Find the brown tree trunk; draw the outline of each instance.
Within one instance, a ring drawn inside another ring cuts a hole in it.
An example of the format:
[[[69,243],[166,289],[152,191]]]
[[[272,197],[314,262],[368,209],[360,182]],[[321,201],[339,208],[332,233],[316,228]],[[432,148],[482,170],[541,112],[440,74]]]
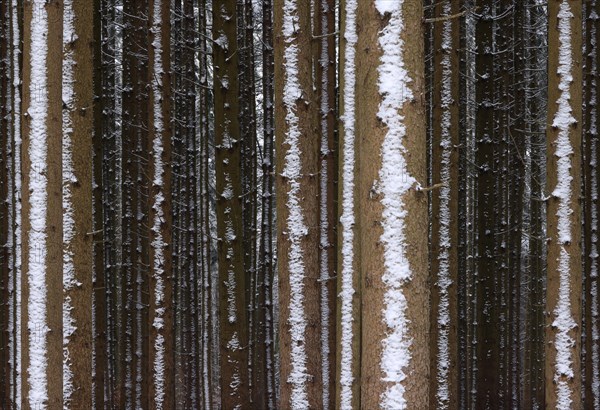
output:
[[[429,409],[429,329],[429,298],[427,252],[427,195],[418,189],[426,180],[426,141],[424,95],[424,51],[421,1],[408,0],[403,2],[358,2],[358,22],[378,22],[364,25],[358,36],[357,99],[357,135],[361,136],[359,143],[360,184],[358,191],[361,252],[362,306],[361,407],[365,409],[380,408],[402,408]],[[390,61],[403,61],[406,73],[398,71],[398,64]]]
[[[547,186],[551,196],[547,201],[548,271],[547,275],[546,332],[546,405],[550,408],[581,408],[581,290],[581,260],[580,189],[582,97],[581,89],[582,71],[582,39],[581,2],[569,0],[555,0],[548,3],[549,29],[549,47],[548,124],[547,137],[548,145]]]
[[[278,267],[279,271],[281,387],[280,407],[285,409],[292,408],[318,408],[323,405],[322,392],[321,331],[320,325],[319,242],[318,198],[319,182],[318,176],[320,140],[314,137],[319,122],[317,101],[314,90],[312,53],[311,2],[296,2],[285,0],[279,0],[274,3],[275,49],[275,124],[277,155],[277,167]]]
[[[248,352],[246,278],[244,270],[242,209],[242,181],[239,168],[241,149],[241,144],[239,132],[238,67],[239,54],[235,47],[237,39],[236,0],[227,0],[222,5],[219,11],[214,14],[213,37],[216,41],[214,48],[214,59],[215,129],[217,218],[220,306],[221,394],[223,408],[248,408],[250,402],[248,387]]]
[[[63,6],[61,1],[50,3],[41,0],[24,3],[24,24],[23,105],[26,114],[23,126],[23,229],[22,336],[22,408],[29,409],[45,405],[55,409],[63,406],[62,364],[62,308],[63,294],[62,271],[62,159],[61,152],[62,130],[62,105],[55,102],[62,100],[62,36]]]
[[[93,106],[94,86],[94,49],[94,25],[98,22],[94,15],[99,12],[97,2],[70,2],[65,2],[65,31],[71,38],[64,38],[63,91],[63,211],[64,271],[63,275],[64,295],[63,305],[69,310],[63,314],[68,318],[68,323],[64,323],[65,355],[64,393],[65,406],[72,408],[90,408],[92,404],[92,312],[92,278],[89,274],[92,269],[93,245],[92,188],[92,138],[94,126],[94,110]]]

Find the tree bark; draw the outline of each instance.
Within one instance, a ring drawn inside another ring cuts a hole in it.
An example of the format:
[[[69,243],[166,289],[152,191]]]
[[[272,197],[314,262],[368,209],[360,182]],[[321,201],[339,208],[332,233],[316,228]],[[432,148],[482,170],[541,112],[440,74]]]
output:
[[[358,194],[359,212],[362,301],[361,407],[366,409],[377,408],[429,408],[430,349],[429,344],[429,298],[427,252],[428,210],[427,195],[418,189],[426,180],[426,124],[424,86],[424,48],[422,19],[423,13],[421,1],[406,0],[402,2],[359,2],[357,21],[362,23],[358,38],[357,97],[357,131],[360,155],[358,167],[360,171]],[[400,73],[397,65],[389,61],[402,61],[406,72]]]
[[[62,366],[62,305],[63,295],[62,272],[62,158],[61,154],[62,128],[62,105],[50,102],[61,101],[62,59],[62,21],[63,5],[60,0],[49,4],[41,0],[24,3],[24,17],[23,106],[27,107],[23,130],[23,226],[22,339],[22,406],[25,410],[42,406],[63,407]]]
[[[64,48],[63,73],[63,150],[62,154],[63,172],[63,275],[64,297],[63,305],[67,311],[62,313],[67,320],[64,324],[63,338],[67,341],[63,347],[65,356],[64,395],[65,406],[72,408],[90,408],[92,404],[92,303],[92,278],[89,274],[92,270],[93,245],[92,176],[92,138],[94,126],[94,62],[94,48],[97,44],[94,39],[95,14],[99,12],[98,3],[65,1],[64,33],[70,37],[63,39]]]
[[[551,408],[581,408],[581,298],[582,294],[581,269],[580,180],[582,124],[582,94],[581,90],[582,70],[582,40],[581,1],[555,0],[548,3],[549,29],[549,61],[547,153],[547,185],[551,196],[547,201],[548,271],[547,275],[546,332],[546,405]]]

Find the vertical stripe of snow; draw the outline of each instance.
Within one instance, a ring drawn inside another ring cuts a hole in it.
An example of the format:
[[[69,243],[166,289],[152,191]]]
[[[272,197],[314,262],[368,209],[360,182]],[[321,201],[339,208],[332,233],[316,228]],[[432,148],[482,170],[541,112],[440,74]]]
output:
[[[284,0],[283,21],[284,51],[284,67],[285,77],[283,95],[283,100],[286,110],[286,121],[288,130],[285,141],[289,146],[285,153],[283,175],[288,180],[290,189],[287,194],[286,206],[289,212],[286,223],[286,228],[290,244],[288,268],[290,291],[289,311],[290,311],[289,321],[291,337],[291,370],[287,383],[292,385],[291,400],[291,406],[298,409],[309,408],[306,382],[308,378],[306,364],[307,360],[304,339],[307,323],[304,304],[304,280],[306,275],[301,240],[308,232],[301,206],[300,190],[301,182],[301,155],[299,143],[300,136],[299,121],[296,111],[297,99],[301,96],[302,92],[299,81],[298,62],[298,47],[295,43],[296,37],[296,32],[299,22],[296,0]]]
[[[328,214],[328,191],[329,171],[328,167],[329,143],[328,115],[330,110],[329,103],[328,75],[329,71],[329,39],[326,35],[329,31],[327,14],[329,9],[327,0],[321,0],[321,36],[322,34],[320,63],[322,68],[321,77],[321,146],[320,193],[320,245],[321,249],[320,268],[321,294],[321,348],[323,399],[323,408],[329,407],[330,393],[329,387],[330,379],[330,366],[329,362],[330,348],[329,344],[330,326],[329,320],[331,312],[331,307],[329,303],[329,292],[327,286],[329,279],[329,265],[328,250],[330,246],[328,235],[330,226]]]
[[[571,405],[573,392],[565,379],[574,377],[572,347],[576,342],[568,333],[575,328],[576,324],[571,314],[572,309],[570,299],[570,257],[565,247],[571,240],[571,215],[573,211],[571,207],[572,190],[571,186],[573,179],[571,172],[572,165],[570,157],[573,153],[569,135],[570,127],[576,121],[572,114],[572,108],[570,102],[570,85],[573,81],[572,73],[571,20],[573,16],[568,0],[563,0],[560,5],[558,16],[559,42],[559,58],[558,73],[560,77],[559,89],[561,93],[557,101],[558,108],[553,121],[553,127],[558,128],[558,136],[556,142],[557,172],[557,185],[552,195],[558,200],[557,216],[558,220],[558,243],[561,244],[558,269],[560,278],[559,282],[558,301],[554,311],[555,318],[552,325],[557,329],[554,345],[556,352],[556,358],[554,379],[556,383],[557,409],[569,409]]]
[[[451,20],[446,20],[443,25],[442,42],[442,63],[441,106],[443,110],[441,117],[441,145],[442,149],[441,168],[441,175],[440,182],[444,185],[440,190],[440,207],[439,211],[440,221],[439,243],[440,253],[438,257],[439,261],[439,270],[436,284],[439,289],[439,302],[437,322],[438,333],[437,348],[437,385],[438,389],[436,393],[438,409],[448,409],[450,396],[449,385],[450,355],[449,348],[450,312],[450,303],[448,291],[452,283],[451,279],[449,262],[450,256],[450,225],[451,221],[450,206],[450,184],[451,180],[450,169],[450,159],[452,147],[451,138],[451,114],[450,109],[452,102],[452,70],[450,58],[451,48],[451,30],[452,24]],[[451,4],[448,0],[443,7],[443,15],[451,15]]]
[[[356,22],[357,0],[346,0],[345,5],[345,24],[344,37],[346,42],[344,50],[344,86],[343,95],[344,111],[342,120],[344,124],[342,178],[342,213],[340,217],[342,241],[341,248],[342,258],[341,277],[340,310],[341,314],[340,357],[340,409],[351,409],[353,397],[352,387],[354,379],[353,370],[353,345],[354,337],[353,332],[354,314],[353,298],[355,291],[353,282],[354,274],[354,232],[355,216],[354,212],[355,166],[355,106],[357,26]]]
[[[160,80],[164,74],[162,42],[162,0],[155,0],[153,10],[152,32],[154,36],[153,46],[154,52],[153,69],[154,79],[152,83],[153,99],[153,112],[154,128],[153,155],[154,169],[153,184],[159,188],[153,204],[154,218],[152,230],[153,234],[152,246],[154,255],[153,265],[154,269],[155,290],[153,295],[156,308],[153,326],[156,330],[156,337],[153,347],[155,351],[153,379],[155,394],[155,399],[156,408],[160,410],[164,407],[165,391],[165,351],[164,316],[165,311],[164,304],[164,291],[165,287],[164,278],[164,253],[165,245],[161,228],[161,222],[164,218],[163,204],[165,199],[163,189],[163,183],[164,165],[162,159],[164,148],[163,142],[164,122],[160,97],[163,84]]]
[[[29,360],[27,371],[30,388],[28,398],[30,404],[43,403],[48,399],[47,370],[47,334],[49,330],[46,322],[47,298],[46,278],[47,232],[47,178],[45,171],[47,164],[47,130],[46,123],[48,115],[47,76],[46,77],[48,46],[47,42],[48,22],[45,0],[32,0],[31,8],[34,13],[30,29],[31,36],[30,61],[31,76],[29,85],[30,105],[28,111],[30,122],[29,149],[28,154],[31,164],[29,171],[29,216],[31,225],[28,234],[28,270],[27,275],[29,290],[28,308]]]
[[[382,280],[385,287],[383,319],[389,331],[383,341],[383,350],[380,365],[387,387],[380,397],[380,405],[382,409],[405,409],[407,405],[404,395],[405,388],[403,383],[407,376],[405,372],[411,361],[410,345],[412,341],[408,332],[407,303],[403,290],[403,285],[411,280],[412,275],[406,256],[407,247],[405,242],[404,223],[406,212],[403,208],[403,196],[416,181],[408,172],[404,155],[405,150],[402,143],[406,133],[404,117],[399,113],[403,106],[412,96],[409,86],[411,80],[403,62],[404,43],[401,37],[404,33],[404,25],[402,11],[404,0],[393,1],[375,0],[376,8],[382,16],[387,15],[389,21],[379,36],[379,44],[382,51],[381,61],[378,70],[379,77],[378,86],[382,100],[379,108],[378,117],[389,127],[383,141],[381,155],[382,163],[379,175],[383,209],[383,233],[380,239],[384,245],[384,272]]]
[[[21,42],[21,35],[18,22],[18,0],[12,0],[12,14],[13,84],[14,96],[13,100],[14,120],[13,127],[14,149],[14,168],[15,232],[15,292],[16,304],[17,310],[21,305],[21,210],[22,208],[21,201],[21,120],[20,67],[19,63]],[[15,403],[21,403],[21,339],[19,335],[16,339],[16,347],[15,368],[17,373]],[[16,334],[21,335],[21,311],[16,311]]]
[[[63,48],[62,97],[64,106],[63,116],[62,158],[63,168],[62,181],[63,187],[62,191],[63,221],[63,291],[67,292],[77,287],[71,243],[75,236],[74,207],[73,209],[71,186],[76,180],[73,167],[72,146],[73,131],[71,118],[74,108],[74,58],[71,46],[75,36],[73,4],[71,0],[64,0],[63,29]],[[71,367],[69,347],[69,339],[76,329],[76,324],[71,312],[73,308],[70,296],[66,295],[63,302],[63,394],[64,408],[68,410],[73,390],[73,373]]]

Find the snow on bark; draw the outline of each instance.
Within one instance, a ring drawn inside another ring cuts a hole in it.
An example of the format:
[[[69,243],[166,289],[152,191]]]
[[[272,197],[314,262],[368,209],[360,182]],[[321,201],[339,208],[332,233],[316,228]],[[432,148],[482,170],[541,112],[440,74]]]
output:
[[[563,0],[560,5],[558,16],[559,43],[559,60],[558,73],[560,77],[559,89],[561,93],[557,101],[557,110],[552,124],[558,131],[556,142],[557,172],[557,185],[552,194],[558,201],[557,217],[558,221],[558,242],[561,246],[560,251],[558,268],[560,278],[559,282],[558,301],[554,311],[555,318],[552,325],[557,329],[554,345],[556,350],[556,360],[554,372],[554,379],[556,383],[557,409],[567,409],[571,408],[573,392],[565,379],[574,377],[573,366],[572,348],[576,342],[569,334],[576,326],[575,320],[572,316],[570,278],[570,257],[565,247],[571,240],[571,215],[573,211],[571,206],[572,190],[571,186],[573,179],[571,172],[572,166],[570,156],[574,153],[570,141],[570,127],[576,121],[572,114],[572,108],[570,102],[570,86],[573,81],[572,73],[571,20],[573,16],[568,0]]]
[[[289,309],[290,313],[289,320],[291,339],[291,370],[287,383],[292,385],[291,398],[291,408],[303,409],[309,407],[306,381],[310,378],[307,372],[307,356],[304,341],[307,324],[304,302],[304,280],[306,276],[304,258],[301,242],[308,230],[306,226],[301,204],[300,190],[302,177],[302,164],[301,160],[299,119],[296,113],[297,102],[302,93],[299,81],[298,58],[299,50],[295,42],[299,21],[297,10],[296,0],[285,0],[283,12],[284,60],[284,80],[283,101],[286,111],[286,121],[288,129],[285,142],[289,146],[285,154],[282,176],[288,180],[289,186],[286,204],[289,212],[286,223],[286,229],[290,244],[288,273],[290,288]]]
[[[15,265],[15,305],[18,309],[21,305],[21,231],[21,212],[22,208],[21,199],[21,147],[22,143],[21,134],[21,123],[20,64],[21,35],[18,22],[18,10],[19,4],[18,0],[12,0],[12,38],[13,42],[12,46],[13,58],[13,87],[14,93],[13,102],[14,118],[13,129],[14,151],[14,196],[15,206],[14,213],[15,225]],[[16,356],[14,359],[14,365],[17,373],[15,382],[16,388],[15,403],[21,403],[21,339],[19,335],[16,339]],[[21,311],[16,311],[16,334],[21,335]]]
[[[437,315],[438,338],[437,343],[437,390],[436,395],[440,409],[448,408],[450,395],[449,386],[450,354],[449,350],[450,310],[449,288],[452,283],[450,269],[450,228],[451,218],[450,209],[451,187],[450,160],[452,148],[451,135],[451,114],[450,109],[452,102],[452,71],[450,58],[451,48],[451,34],[452,24],[451,20],[446,20],[443,25],[442,42],[442,63],[441,106],[442,110],[441,119],[441,176],[440,181],[443,185],[440,191],[440,205],[439,214],[440,222],[439,243],[440,253],[438,257],[439,261],[439,267],[436,285],[439,289],[439,305]],[[451,15],[451,4],[448,0],[443,7],[443,15]]]
[[[592,326],[592,371],[591,390],[593,398],[594,408],[600,408],[600,331],[598,327],[598,256],[598,234],[596,230],[592,230],[591,247],[587,257],[591,259],[590,268],[591,287],[590,291],[591,299],[589,302],[591,307]],[[589,120],[590,127],[589,132],[592,137],[590,139],[590,166],[592,169],[590,185],[591,193],[590,209],[591,219],[591,226],[596,227],[598,223],[598,177],[597,173],[598,167],[597,154],[598,146],[597,142],[598,132],[596,124],[598,116],[596,104],[598,99],[597,90],[597,81],[595,75],[592,79],[592,86],[590,90],[590,122]],[[597,73],[598,67],[597,60],[598,54],[597,49],[598,45],[594,41],[590,54],[592,64],[589,71],[594,74]],[[591,39],[595,39],[597,32],[596,24],[592,24],[589,35]],[[596,21],[599,17],[593,8],[589,18]]]
[[[153,347],[155,351],[153,380],[155,393],[155,404],[157,409],[162,409],[165,403],[165,350],[164,317],[165,311],[164,254],[165,244],[161,228],[161,223],[164,219],[163,204],[165,200],[163,189],[163,183],[164,165],[162,159],[164,148],[163,142],[164,122],[160,96],[163,85],[160,80],[164,74],[162,42],[162,0],[154,0],[153,11],[152,32],[154,36],[153,46],[154,50],[153,69],[154,78],[152,82],[153,100],[154,139],[153,144],[153,155],[154,169],[153,184],[160,189],[154,198],[153,240],[151,245],[153,249],[153,260],[155,285],[154,300],[156,311],[153,326],[156,330],[156,336]]]
[[[31,19],[31,38],[30,61],[31,78],[29,84],[30,105],[28,111],[30,122],[29,149],[28,154],[31,164],[29,171],[29,216],[31,225],[28,234],[28,245],[27,249],[28,269],[27,276],[29,289],[28,308],[28,323],[29,363],[27,368],[29,388],[28,400],[30,404],[43,403],[48,399],[47,364],[47,334],[49,330],[46,322],[47,300],[46,272],[47,238],[47,191],[48,181],[45,172],[47,165],[47,130],[46,123],[48,115],[47,77],[46,73],[48,48],[47,40],[48,26],[48,19],[45,0],[33,0],[31,6],[36,13],[36,17]]]
[[[63,49],[62,98],[64,106],[63,113],[62,157],[63,169],[62,179],[63,187],[62,193],[63,219],[63,292],[67,292],[77,287],[71,243],[75,236],[75,226],[71,187],[76,180],[74,173],[72,151],[72,144],[73,132],[71,116],[74,109],[74,57],[71,45],[75,38],[73,5],[72,0],[64,0],[63,27]],[[74,389],[69,348],[69,339],[76,330],[75,320],[71,314],[72,308],[71,299],[68,294],[63,301],[63,393],[64,409],[69,408],[70,400]]]
[[[328,214],[328,193],[329,171],[328,166],[329,146],[329,138],[328,115],[330,110],[329,103],[328,75],[329,71],[329,39],[325,34],[329,32],[328,21],[328,15],[329,9],[327,0],[321,0],[321,36],[322,34],[320,63],[322,68],[321,79],[321,148],[320,191],[320,270],[321,292],[321,352],[323,399],[323,408],[329,407],[330,393],[329,387],[330,381],[330,365],[329,361],[330,351],[329,341],[330,329],[329,319],[331,314],[332,308],[329,303],[329,292],[327,286],[328,281],[332,279],[329,275],[329,265],[328,250],[331,245],[328,238],[330,226]]]
[[[341,248],[342,258],[340,304],[341,302],[340,369],[340,409],[351,409],[353,397],[352,386],[354,381],[353,368],[353,343],[354,339],[353,330],[354,319],[353,314],[353,299],[355,292],[353,281],[354,277],[354,232],[355,216],[354,212],[355,166],[355,106],[357,26],[356,22],[357,0],[347,0],[345,4],[345,24],[344,37],[346,41],[344,52],[344,94],[343,98],[344,106],[343,121],[344,127],[342,176],[343,174],[342,193],[342,213],[340,217],[342,241]]]
[[[409,332],[409,321],[407,317],[407,302],[402,286],[411,280],[412,274],[406,257],[407,251],[404,228],[406,214],[403,197],[416,181],[408,172],[404,155],[403,139],[406,135],[406,127],[403,122],[405,118],[399,113],[405,103],[413,97],[409,87],[411,81],[403,60],[404,42],[401,37],[404,33],[404,25],[402,11],[404,0],[393,1],[374,0],[378,13],[390,19],[379,35],[379,43],[382,53],[378,74],[379,74],[378,86],[381,99],[378,116],[388,127],[382,146],[379,188],[383,196],[381,202],[383,206],[383,232],[381,239],[384,246],[384,272],[382,280],[385,287],[383,319],[389,330],[383,341],[383,350],[380,365],[387,387],[380,397],[380,405],[382,409],[403,409],[407,407],[404,382],[407,376],[405,372],[411,361],[410,347],[412,342]]]

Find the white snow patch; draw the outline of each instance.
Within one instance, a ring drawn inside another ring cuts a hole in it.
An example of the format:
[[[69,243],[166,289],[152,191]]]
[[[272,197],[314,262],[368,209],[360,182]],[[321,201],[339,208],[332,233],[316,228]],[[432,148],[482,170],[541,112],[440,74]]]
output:
[[[571,20],[573,15],[568,1],[561,1],[558,15],[559,43],[559,60],[558,73],[560,77],[559,89],[561,93],[557,102],[558,107],[553,122],[553,127],[558,128],[558,136],[556,142],[557,172],[557,185],[552,195],[559,201],[557,213],[558,223],[558,241],[561,247],[560,251],[558,268],[560,277],[559,282],[558,301],[554,311],[555,318],[553,324],[557,331],[554,343],[556,351],[556,359],[554,379],[556,383],[557,409],[571,409],[573,392],[565,379],[574,377],[572,349],[576,342],[568,333],[577,326],[572,316],[570,280],[570,257],[565,247],[571,240],[571,215],[573,211],[571,207],[572,190],[571,186],[573,179],[571,172],[572,166],[570,156],[574,153],[570,142],[569,133],[571,125],[575,123],[570,102],[570,86],[573,81],[572,72]]]
[[[354,195],[355,183],[354,179],[355,167],[355,103],[356,69],[356,53],[357,33],[356,14],[358,4],[356,0],[347,0],[345,4],[345,11],[346,15],[344,37],[346,41],[344,52],[344,111],[342,120],[344,125],[342,176],[342,212],[340,219],[342,240],[341,249],[342,256],[340,301],[341,305],[340,366],[340,409],[351,409],[353,397],[352,386],[354,381],[353,366],[353,344],[354,339],[353,330],[354,319],[353,310],[353,299],[355,292],[353,281],[354,277],[354,226],[355,222],[354,205]]]
[[[31,163],[29,174],[29,198],[31,227],[28,233],[28,270],[27,275],[29,290],[28,308],[29,362],[27,370],[29,386],[28,400],[30,405],[40,405],[48,400],[47,365],[47,334],[49,330],[46,322],[47,304],[46,272],[47,238],[47,178],[45,171],[47,164],[47,132],[46,123],[48,115],[47,59],[48,51],[47,37],[48,29],[48,19],[45,0],[33,0],[31,7],[37,11],[37,18],[32,18],[30,27],[31,37],[30,62],[31,76],[29,85],[30,101],[28,112],[30,120],[29,150],[28,152]]]
[[[290,406],[294,409],[305,409],[309,407],[307,387],[306,383],[309,377],[306,366],[307,356],[304,340],[307,324],[304,303],[304,280],[306,275],[301,242],[307,231],[302,210],[300,193],[302,165],[299,143],[300,138],[299,119],[296,113],[297,100],[301,95],[299,80],[298,57],[298,47],[295,43],[299,19],[297,15],[297,6],[295,0],[284,0],[283,19],[284,53],[284,81],[283,100],[286,110],[286,121],[288,128],[287,137],[285,141],[289,146],[285,153],[283,176],[288,179],[290,188],[287,195],[286,206],[289,212],[286,224],[286,230],[290,242],[288,274],[290,285],[290,314],[289,319],[291,338],[291,371],[287,381],[292,387]]]
[[[405,371],[411,360],[410,348],[412,340],[408,332],[409,321],[406,316],[407,302],[402,288],[405,283],[411,280],[412,275],[408,261],[406,260],[407,248],[404,231],[404,220],[406,216],[403,197],[416,181],[408,172],[404,155],[405,150],[402,143],[406,133],[404,118],[400,113],[405,102],[410,100],[413,95],[408,85],[411,81],[403,60],[404,43],[400,36],[405,32],[402,12],[404,0],[395,1],[375,0],[376,7],[381,15],[388,14],[389,22],[380,34],[379,43],[382,51],[381,62],[378,69],[379,77],[378,86],[382,99],[377,116],[389,127],[383,142],[381,155],[382,163],[379,178],[379,187],[383,196],[381,202],[383,206],[383,233],[380,239],[384,245],[384,263],[385,271],[382,278],[385,289],[383,317],[389,331],[383,341],[383,350],[380,365],[387,387],[380,399],[380,407],[384,409],[395,410],[408,408],[404,396],[405,388],[403,384],[407,376]]]

